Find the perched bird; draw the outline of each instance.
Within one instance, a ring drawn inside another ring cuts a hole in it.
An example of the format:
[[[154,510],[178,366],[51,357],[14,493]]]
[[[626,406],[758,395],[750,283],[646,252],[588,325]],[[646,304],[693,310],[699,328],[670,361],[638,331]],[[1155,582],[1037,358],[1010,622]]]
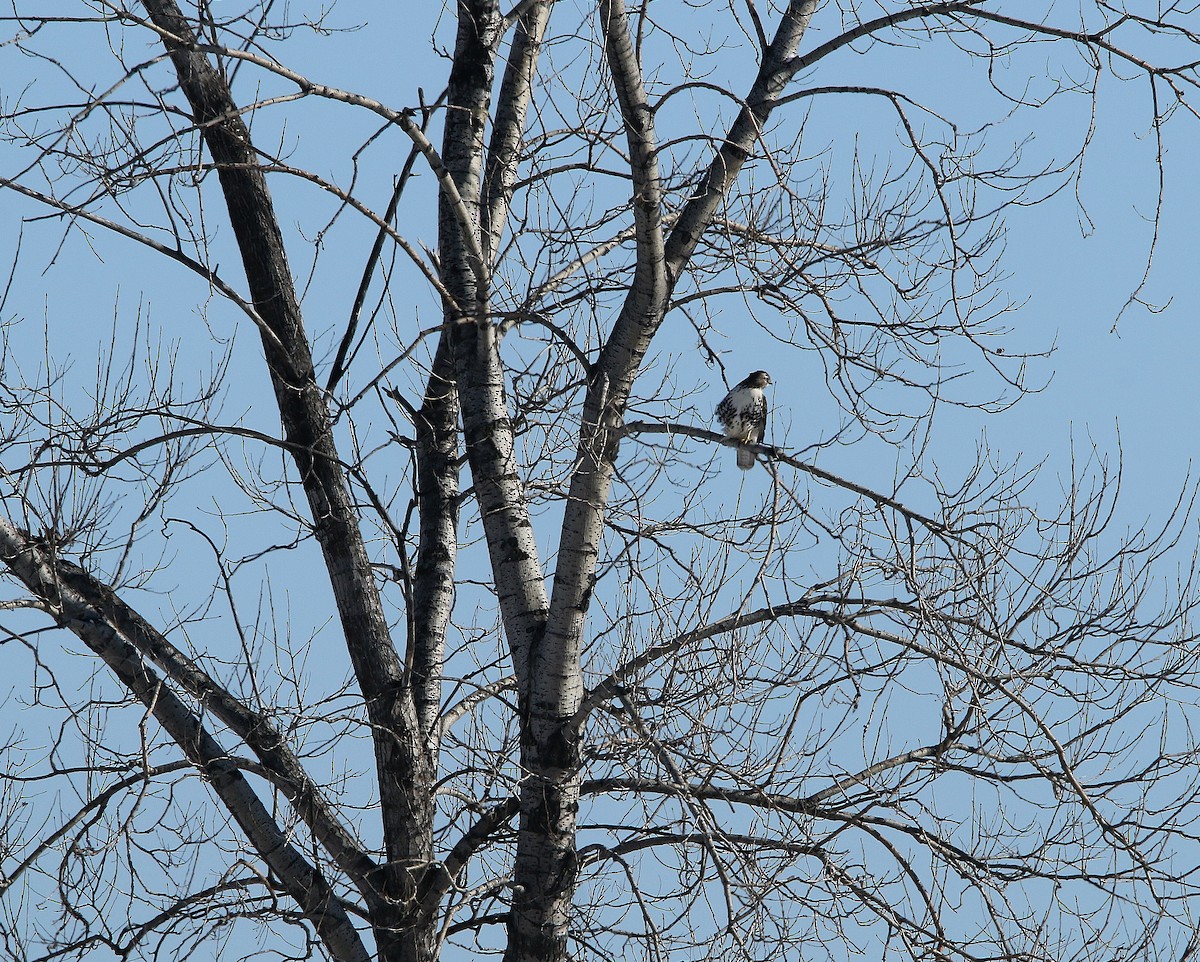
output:
[[[717,406],[715,413],[727,438],[737,442],[737,462],[739,469],[748,470],[755,464],[755,452],[745,445],[760,444],[763,437],[768,413],[768,403],[763,389],[772,383],[769,375],[764,371],[755,371],[735,386]]]

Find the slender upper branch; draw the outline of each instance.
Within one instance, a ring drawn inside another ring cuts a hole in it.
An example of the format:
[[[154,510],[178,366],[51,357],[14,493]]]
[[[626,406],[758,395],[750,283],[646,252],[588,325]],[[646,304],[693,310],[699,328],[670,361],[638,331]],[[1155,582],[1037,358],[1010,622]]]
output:
[[[521,152],[527,114],[533,90],[542,40],[548,23],[551,6],[550,0],[536,0],[520,12],[496,106],[496,115],[491,139],[488,146],[481,216],[486,254],[489,262],[496,256],[506,219]]]
[[[759,71],[742,107],[701,179],[701,184],[685,207],[667,241],[666,258],[672,278],[679,279],[700,238],[711,223],[760,137],[765,123],[783,92],[800,67],[795,58],[795,53],[819,4],[819,0],[791,0],[769,45],[764,52]]]

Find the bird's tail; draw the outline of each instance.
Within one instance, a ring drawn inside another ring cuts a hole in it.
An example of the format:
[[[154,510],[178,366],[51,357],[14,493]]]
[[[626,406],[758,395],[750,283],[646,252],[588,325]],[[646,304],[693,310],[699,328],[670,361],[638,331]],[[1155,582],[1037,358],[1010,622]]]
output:
[[[737,448],[737,464],[740,469],[745,470],[749,470],[754,466],[756,459],[754,451],[748,447],[740,445]]]

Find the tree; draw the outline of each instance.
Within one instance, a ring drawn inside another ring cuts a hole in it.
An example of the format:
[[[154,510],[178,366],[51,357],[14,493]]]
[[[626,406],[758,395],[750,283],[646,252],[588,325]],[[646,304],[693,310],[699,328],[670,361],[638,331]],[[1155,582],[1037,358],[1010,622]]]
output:
[[[52,14],[39,2],[8,15],[2,183],[29,236],[62,233],[42,267],[94,250],[112,276],[147,293],[134,316],[117,301],[110,345],[84,388],[73,346],[47,334],[40,363],[23,328],[11,330],[2,382],[6,663],[19,680],[4,746],[3,935],[10,958],[259,956],[410,960],[503,952],[509,960],[629,957],[1007,959],[1186,958],[1194,948],[1189,848],[1198,811],[1189,705],[1195,695],[1193,567],[1171,567],[1189,518],[1186,498],[1158,529],[1119,534],[1116,468],[1098,451],[1048,511],[1035,472],[981,455],[943,476],[925,455],[943,406],[990,412],[1019,400],[1036,354],[1005,337],[1020,321],[1001,272],[1005,220],[1081,179],[1101,94],[1140,81],[1155,142],[1192,113],[1198,15],[1173,3],[1151,17],[1097,2],[1044,14],[994,0],[677,7],[464,1],[437,13],[426,88],[364,93],[331,80],[407,43],[401,18],[351,31],[353,12],[285,5],[97,0]],[[743,487],[709,418],[700,359],[722,374],[732,346],[738,365],[804,385],[798,448],[778,428]],[[937,108],[943,64],[986,91],[957,126]],[[1010,131],[1078,122],[1067,153],[1034,157]],[[8,295],[42,279],[16,251]],[[860,115],[860,137],[833,121]]]

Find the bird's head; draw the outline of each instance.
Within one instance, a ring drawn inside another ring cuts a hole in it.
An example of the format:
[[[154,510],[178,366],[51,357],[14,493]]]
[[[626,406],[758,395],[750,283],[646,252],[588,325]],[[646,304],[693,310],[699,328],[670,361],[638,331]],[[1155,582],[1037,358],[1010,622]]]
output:
[[[759,370],[754,372],[747,377],[743,383],[750,387],[762,389],[773,383],[770,376],[767,372]]]

